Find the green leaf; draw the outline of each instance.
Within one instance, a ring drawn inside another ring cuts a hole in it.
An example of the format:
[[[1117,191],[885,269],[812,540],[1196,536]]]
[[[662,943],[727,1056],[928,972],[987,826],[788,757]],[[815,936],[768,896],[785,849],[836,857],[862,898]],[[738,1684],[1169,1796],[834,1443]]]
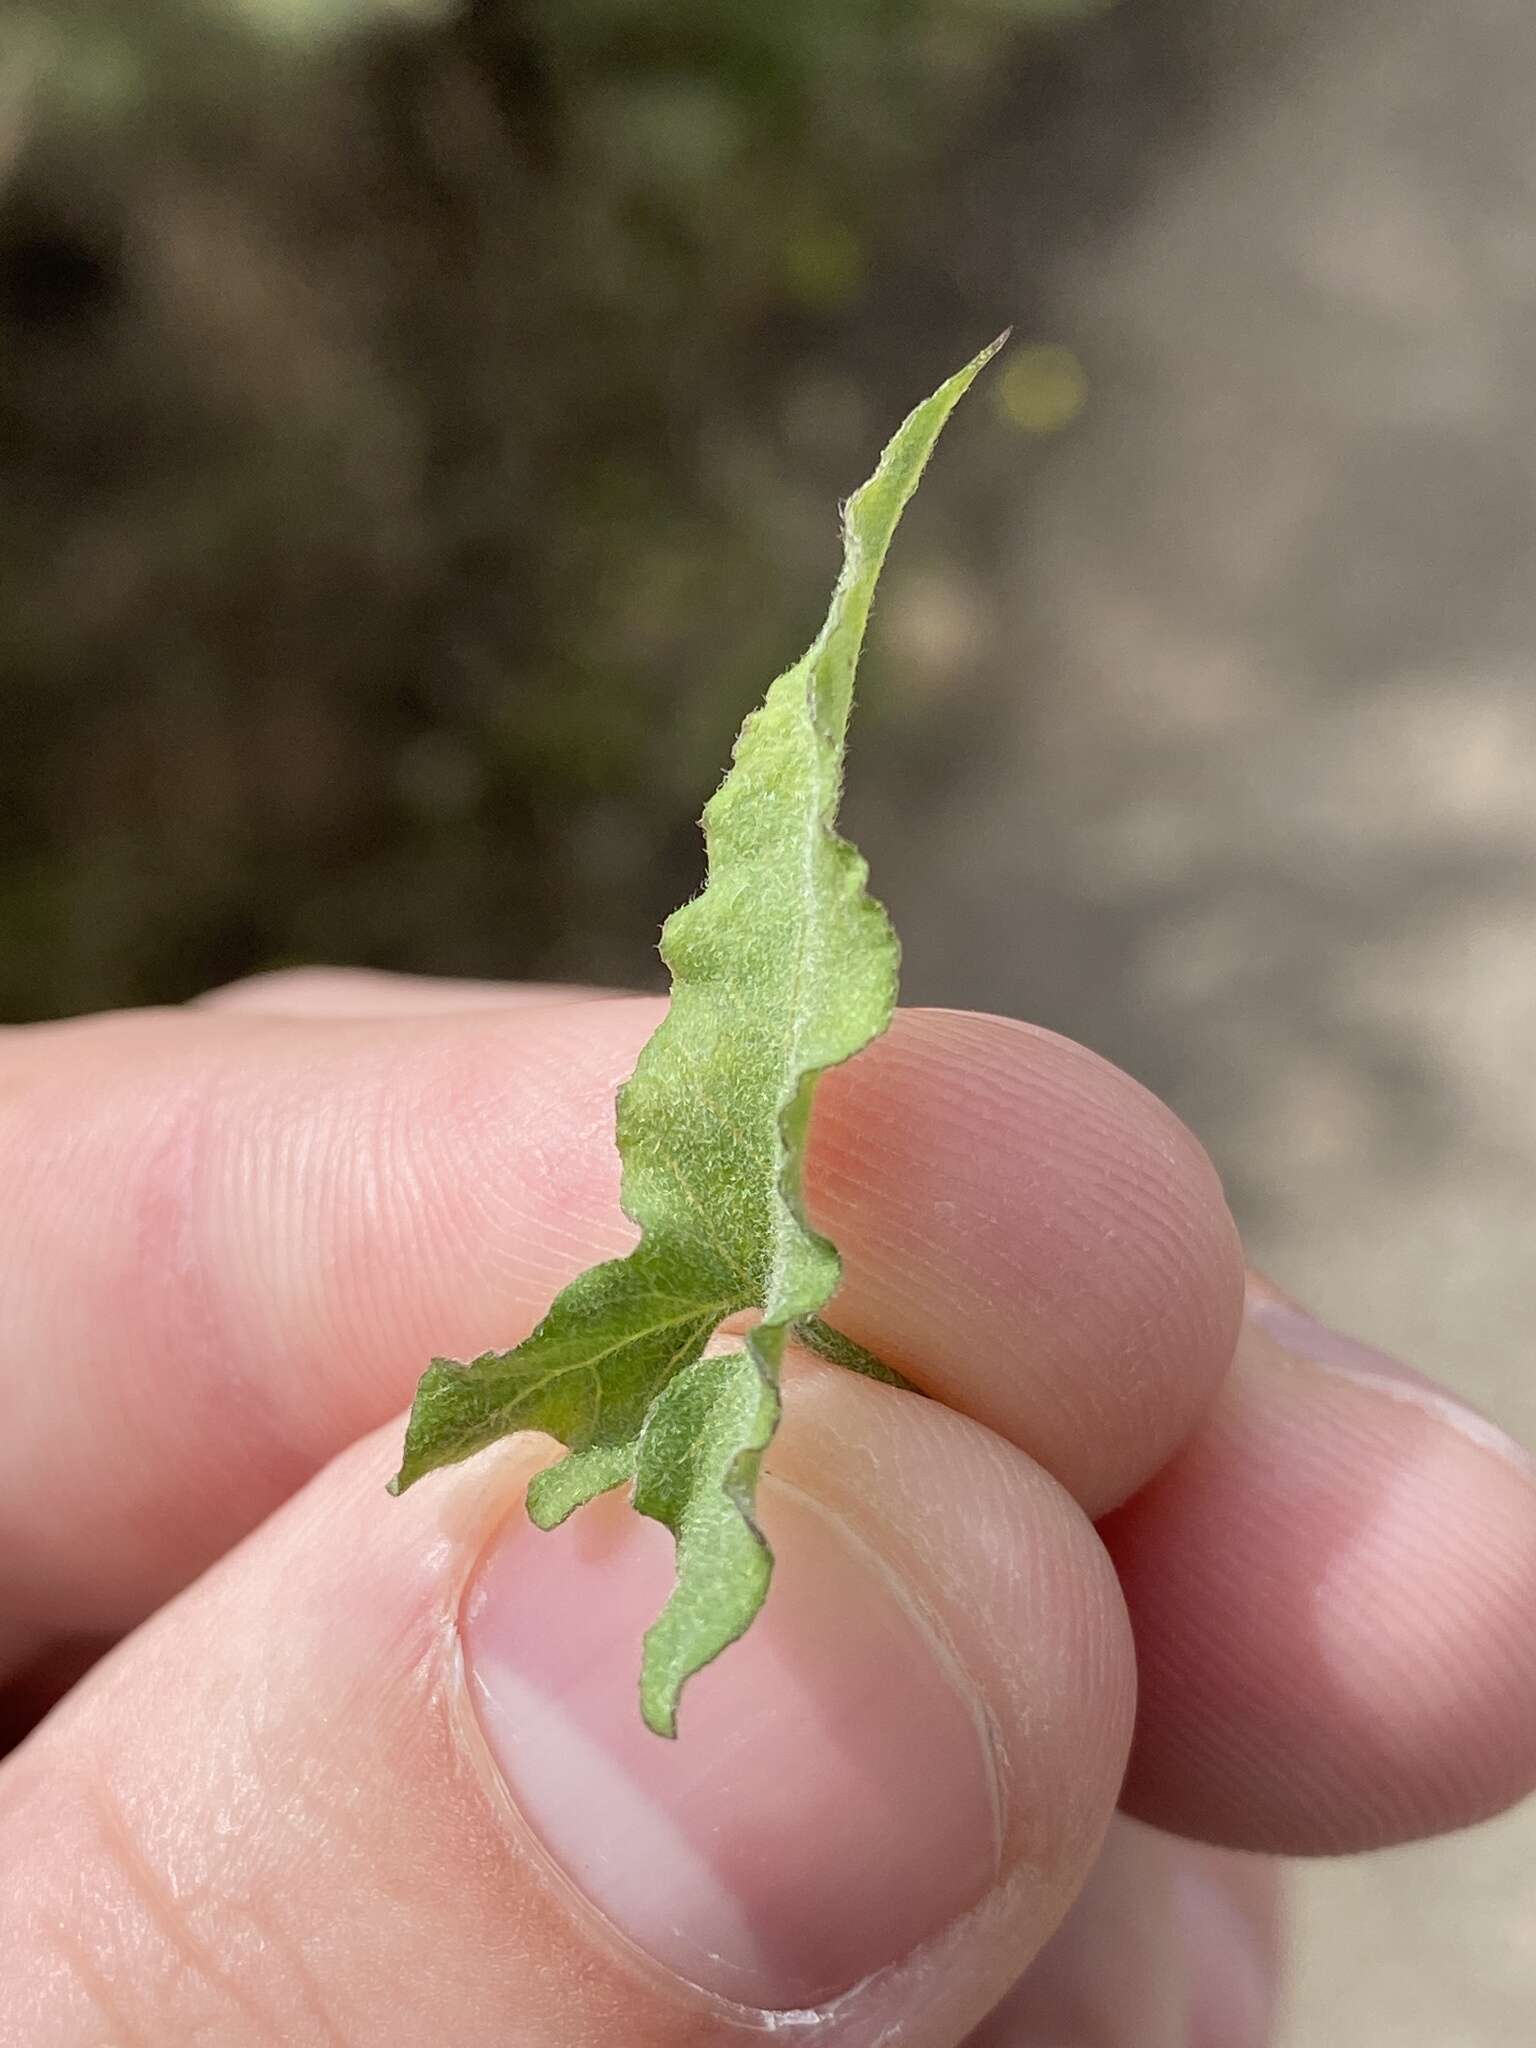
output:
[[[748,1628],[767,1591],[772,1559],[752,1516],[757,1470],[778,1422],[780,1356],[791,1332],[835,1362],[902,1386],[900,1376],[819,1318],[841,1278],[836,1249],[808,1226],[801,1198],[802,1164],[816,1079],[885,1031],[895,1008],[900,950],[884,911],[867,893],[864,859],[834,832],[855,671],[877,579],[892,535],[946,418],[1000,342],[978,356],[908,417],[843,515],[844,561],[825,623],[806,656],[778,678],[737,739],[731,771],[703,814],[709,877],[702,894],[667,920],[660,951],[672,974],[672,1004],[617,1100],[623,1208],[642,1233],[634,1252],[586,1271],[563,1291],[523,1345],[462,1364],[438,1359],[421,1379],[393,1492],[518,1430],[546,1431],[570,1452],[529,1488],[530,1515],[546,1529],[601,1492],[632,1481],[635,1508],[669,1527],[677,1541],[677,1586],[645,1642],[640,1703],[651,1728],[671,1736],[684,1682]],[[704,1355],[721,1321],[752,1308],[762,1315],[737,1351]]]
[[[671,1529],[677,1540],[677,1585],[665,1609],[644,1640],[640,1703],[646,1721],[658,1734],[675,1735],[678,1696],[686,1679],[746,1631],[766,1596],[772,1567],[771,1553],[752,1515],[758,1466],[779,1422],[778,1366],[782,1331],[764,1340],[753,1338],[742,1350],[701,1358],[673,1379],[655,1403],[641,1436],[636,1471],[634,1506]]]

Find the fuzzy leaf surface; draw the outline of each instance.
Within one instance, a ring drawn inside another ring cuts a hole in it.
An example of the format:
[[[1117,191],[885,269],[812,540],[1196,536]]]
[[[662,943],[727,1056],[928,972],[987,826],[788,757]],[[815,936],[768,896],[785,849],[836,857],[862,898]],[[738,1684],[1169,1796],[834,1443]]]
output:
[[[570,1453],[529,1488],[529,1513],[546,1528],[608,1488],[632,1482],[635,1507],[670,1528],[677,1542],[678,1583],[644,1645],[640,1705],[651,1728],[673,1735],[682,1685],[748,1627],[767,1592],[772,1560],[752,1513],[758,1467],[779,1419],[779,1359],[792,1330],[835,1361],[899,1384],[899,1376],[819,1319],[841,1276],[837,1251],[807,1223],[800,1189],[815,1081],[887,1029],[896,1001],[900,949],[885,913],[866,891],[867,864],[834,830],[855,672],[875,587],[892,535],[944,422],[997,343],[910,414],[843,515],[844,562],[824,626],[805,656],[777,679],[739,734],[730,772],[703,814],[709,877],[702,893],[667,920],[660,949],[672,976],[672,1004],[617,1098],[623,1208],[641,1234],[632,1253],[588,1270],[563,1290],[531,1336],[515,1349],[462,1363],[435,1360],[419,1386],[394,1491],[517,1430],[552,1434]],[[721,1321],[752,1308],[762,1312],[740,1350],[705,1355]]]

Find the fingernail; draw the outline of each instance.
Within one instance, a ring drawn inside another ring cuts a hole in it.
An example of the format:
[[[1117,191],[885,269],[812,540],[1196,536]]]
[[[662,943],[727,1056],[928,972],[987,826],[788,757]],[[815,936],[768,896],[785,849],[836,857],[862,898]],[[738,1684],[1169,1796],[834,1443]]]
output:
[[[914,1951],[986,1894],[1000,1868],[996,1778],[980,1705],[933,1629],[881,1559],[832,1516],[796,1490],[765,1482],[762,1506],[777,1565],[767,1604],[751,1631],[688,1687],[676,1742],[661,1741],[641,1724],[637,1688],[641,1636],[671,1590],[672,1539],[615,1496],[591,1505],[554,1533],[539,1533],[515,1512],[482,1562],[463,1609],[466,1670],[486,1743],[516,1805],[558,1864],[621,1935],[687,1981],[755,2009],[804,2011]]]
[[[1536,1473],[1536,1459],[1485,1415],[1422,1373],[1394,1357],[1318,1321],[1281,1294],[1263,1284],[1249,1287],[1246,1315],[1287,1354],[1395,1399],[1420,1408],[1479,1446],[1530,1474]]]

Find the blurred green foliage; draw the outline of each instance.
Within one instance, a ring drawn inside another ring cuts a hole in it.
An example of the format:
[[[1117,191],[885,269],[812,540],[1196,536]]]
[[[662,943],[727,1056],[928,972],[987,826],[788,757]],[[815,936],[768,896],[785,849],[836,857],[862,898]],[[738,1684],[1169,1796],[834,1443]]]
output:
[[[0,72],[0,1016],[181,996],[212,980],[289,960],[328,957],[445,971],[646,976],[656,922],[698,871],[693,819],[743,707],[805,632],[796,594],[824,581],[819,462],[845,452],[850,476],[871,451],[859,380],[840,368],[840,339],[879,281],[884,241],[941,156],[1051,19],[1091,11],[1077,0],[507,0],[451,7],[426,0],[74,0],[5,10]]]

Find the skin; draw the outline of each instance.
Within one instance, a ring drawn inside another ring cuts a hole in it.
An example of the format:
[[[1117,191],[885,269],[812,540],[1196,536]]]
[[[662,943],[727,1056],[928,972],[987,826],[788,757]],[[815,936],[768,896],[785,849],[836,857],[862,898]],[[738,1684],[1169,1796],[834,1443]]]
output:
[[[650,1000],[309,973],[261,978],[189,1006],[0,1034],[0,1391],[0,1680],[15,1748],[0,1768],[0,2043],[456,2043],[458,2048],[690,2048],[762,2038],[763,2012],[687,1983],[574,1897],[499,1779],[464,1686],[479,1650],[466,1614],[538,1454],[513,1444],[391,1502],[382,1493],[413,1384],[426,1358],[514,1342],[575,1270],[627,1246],[611,1138],[611,1097],[659,1014]],[[1080,1047],[1004,1019],[917,1011],[821,1090],[807,1196],[848,1265],[836,1320],[943,1402],[930,1404],[801,1360],[793,1370],[772,1485],[815,1504],[804,1555],[849,1539],[901,1572],[969,1675],[1007,1783],[996,1853],[968,1910],[791,2037],[861,2048],[1260,2048],[1271,2032],[1280,1950],[1272,1856],[1357,1851],[1466,1824],[1521,1798],[1536,1778],[1535,1483],[1523,1454],[1429,1385],[1317,1331],[1249,1275],[1210,1163],[1165,1107]],[[820,1827],[840,1789],[786,1772],[778,1812]],[[921,1887],[929,1844],[903,1845]]]

